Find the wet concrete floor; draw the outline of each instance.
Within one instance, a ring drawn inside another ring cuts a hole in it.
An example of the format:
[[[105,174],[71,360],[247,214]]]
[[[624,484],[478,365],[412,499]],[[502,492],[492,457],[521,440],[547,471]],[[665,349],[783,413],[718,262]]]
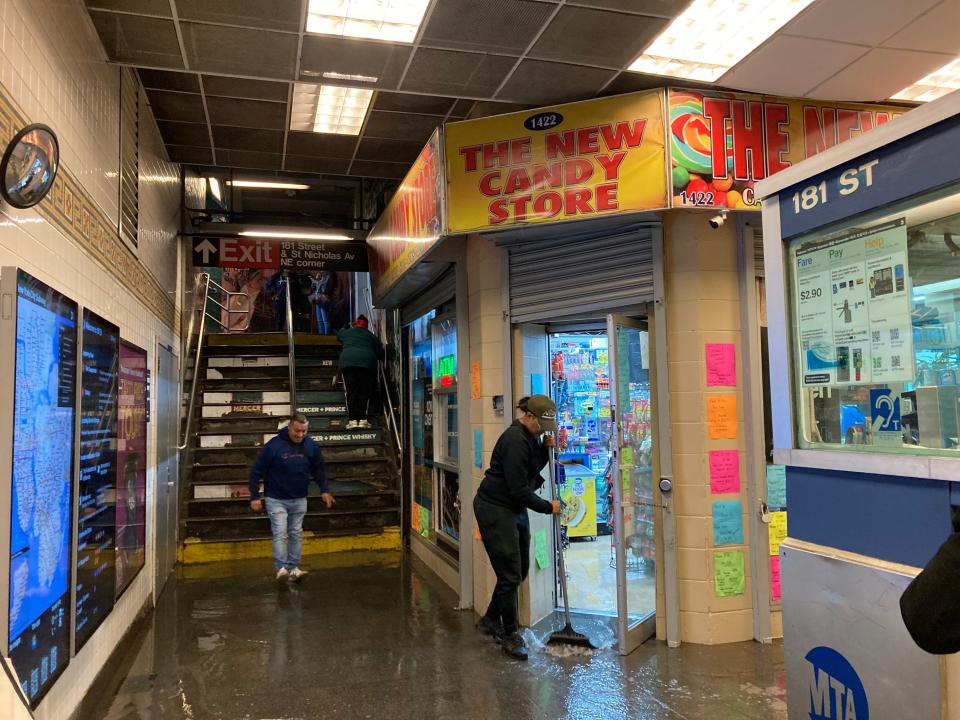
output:
[[[536,718],[668,720],[780,720],[786,718],[782,647],[746,643],[716,647],[686,645],[674,650],[652,640],[625,658],[608,648],[587,656],[555,657],[533,647],[529,663],[511,661],[474,629],[472,612],[456,611],[456,596],[424,568],[393,553],[311,558],[312,573],[299,584],[276,584],[268,561],[211,565],[171,579],[139,643],[116,697],[104,697],[79,720],[239,720],[302,720],[328,718],[411,720],[445,719]],[[605,628],[585,622],[584,630],[602,635]],[[613,639],[608,635],[592,638],[600,645]]]

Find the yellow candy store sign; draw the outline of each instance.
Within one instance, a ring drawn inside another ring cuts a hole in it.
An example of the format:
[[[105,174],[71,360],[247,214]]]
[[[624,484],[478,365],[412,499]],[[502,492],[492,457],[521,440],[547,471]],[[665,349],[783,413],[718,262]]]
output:
[[[449,232],[456,233],[474,230],[503,228],[528,223],[549,222],[663,208],[668,205],[662,91],[652,91],[544,108],[533,113],[525,112],[445,125]]]

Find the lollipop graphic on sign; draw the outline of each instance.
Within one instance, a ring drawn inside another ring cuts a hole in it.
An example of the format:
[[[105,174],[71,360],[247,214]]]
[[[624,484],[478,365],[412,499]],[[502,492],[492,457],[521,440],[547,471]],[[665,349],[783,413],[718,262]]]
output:
[[[736,188],[732,177],[733,159],[733,137],[729,128],[725,130],[725,153],[728,172],[726,178],[714,179],[712,173],[712,148],[710,123],[704,114],[702,93],[672,90],[670,94],[670,119],[673,197],[673,206],[723,207],[731,209],[743,209],[753,207],[744,201],[743,189],[754,186],[752,182],[738,183]]]

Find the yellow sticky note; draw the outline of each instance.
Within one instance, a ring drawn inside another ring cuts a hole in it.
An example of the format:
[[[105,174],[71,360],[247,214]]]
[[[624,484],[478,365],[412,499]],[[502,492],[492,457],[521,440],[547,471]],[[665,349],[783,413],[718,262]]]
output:
[[[770,556],[779,556],[779,546],[787,536],[787,511],[770,512],[771,518],[768,528],[769,538],[769,552]]]
[[[713,395],[707,397],[707,411],[708,437],[713,440],[720,439],[737,439],[737,408],[735,395]]]

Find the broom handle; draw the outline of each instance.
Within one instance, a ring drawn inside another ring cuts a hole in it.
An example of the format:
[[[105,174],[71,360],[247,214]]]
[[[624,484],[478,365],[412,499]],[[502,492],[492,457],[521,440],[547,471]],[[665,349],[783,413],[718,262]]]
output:
[[[558,554],[558,567],[559,573],[564,605],[565,621],[568,627],[572,624],[571,618],[564,558],[564,550],[562,542],[562,535],[560,521],[560,515],[553,515],[554,521],[554,530],[555,538]],[[550,471],[556,497],[560,501],[560,490],[556,478],[556,472],[554,451],[552,447],[550,450]]]

